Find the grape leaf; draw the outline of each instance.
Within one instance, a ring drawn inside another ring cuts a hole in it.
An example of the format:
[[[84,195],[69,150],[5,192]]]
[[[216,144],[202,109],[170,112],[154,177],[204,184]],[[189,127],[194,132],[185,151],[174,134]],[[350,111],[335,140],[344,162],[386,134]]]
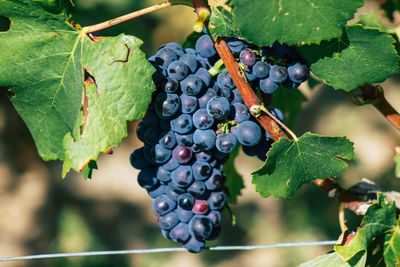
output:
[[[279,141],[274,143],[267,154],[267,159],[264,165],[258,170],[252,174],[253,178],[252,183],[256,185],[256,190],[263,198],[272,195],[277,198],[286,198],[292,196],[297,189],[303,184],[318,179],[329,177],[327,176],[335,177],[339,176],[343,171],[347,169],[347,164],[342,159],[350,159],[354,156],[353,147],[353,143],[344,137],[324,137],[310,133],[306,133],[296,141],[292,141],[285,138],[280,138]]]
[[[273,0],[269,1],[261,0],[233,0],[233,19],[234,25],[239,31],[242,37],[248,41],[256,44],[262,46],[273,43],[276,39],[277,41],[291,45],[318,43],[323,40],[329,40],[340,36],[343,28],[348,20],[352,18],[355,11],[363,5],[363,1],[359,0]]]
[[[398,72],[398,56],[393,44],[396,41],[389,35],[374,29],[364,29],[359,25],[354,25],[346,28],[344,35],[340,38],[328,42],[324,42],[318,46],[314,45],[301,47],[299,50],[303,57],[311,66],[311,70],[315,75],[324,80],[326,84],[333,86],[336,89],[342,89],[346,91],[350,91],[358,86],[370,83],[376,83],[383,82],[385,79]]]
[[[366,263],[367,258],[367,254],[365,253],[360,253],[359,257],[356,257],[348,262],[344,261],[337,252],[332,252],[314,259],[299,265],[298,267],[322,267],[320,266],[329,267],[364,267]]]
[[[147,67],[148,62],[140,48],[142,41],[132,36],[121,35],[116,37],[101,38],[100,42],[86,42],[83,49],[91,52],[84,53],[82,59],[85,68],[95,79],[95,85],[86,86],[86,93],[89,103],[88,116],[84,125],[84,129],[78,138],[74,138],[68,133],[64,139],[64,146],[66,153],[63,170],[63,176],[71,167],[79,171],[91,160],[96,160],[100,152],[106,152],[112,145],[120,143],[123,138],[127,136],[127,128],[126,121],[142,117],[149,103],[152,90],[151,82],[152,68]]]
[[[367,252],[370,244],[373,240],[377,240],[380,236],[385,235],[384,251],[384,258],[386,263],[400,263],[400,254],[395,252],[400,250],[399,235],[399,225],[396,219],[396,207],[394,203],[386,204],[386,197],[381,194],[378,197],[378,201],[369,207],[362,222],[362,227],[358,229],[357,233],[351,241],[346,245],[335,245],[335,251],[346,261],[350,260],[358,253],[363,252],[361,251]],[[395,264],[387,264],[387,266],[395,266]]]
[[[209,30],[211,34],[214,39],[218,36],[227,37],[231,37],[237,35],[233,26],[232,18],[232,14],[230,13],[222,7],[217,7],[219,8],[212,8],[212,12],[211,14],[209,26]]]
[[[358,23],[359,22],[365,28],[373,28],[378,29],[381,31],[394,33],[395,31],[395,29],[383,24],[375,10],[372,9],[370,13],[364,13],[360,14]]]
[[[233,152],[231,152],[228,160],[223,166],[223,170],[226,175],[226,179],[225,186],[226,191],[227,199],[229,203],[236,203],[237,199],[238,196],[241,195],[241,190],[245,187],[244,185],[242,176],[236,170],[234,162],[238,155],[240,150],[240,146],[237,146]]]
[[[128,120],[138,119],[142,117],[150,100],[154,85],[151,78],[154,68],[144,60],[144,55],[139,49],[141,42],[138,38],[123,35],[113,38],[98,38],[94,41],[65,21],[65,14],[54,14],[45,10],[42,5],[28,0],[0,0],[0,14],[10,19],[12,23],[9,30],[0,34],[0,86],[9,87],[14,95],[11,101],[31,132],[40,156],[45,160],[65,159],[73,154],[75,161],[67,161],[67,166],[80,171],[83,166],[79,163],[97,159],[98,149],[108,142],[108,147],[120,144],[123,135],[119,132],[127,126],[118,126],[107,123],[91,123],[91,131],[118,134],[119,138],[100,136],[104,139],[91,139],[87,137],[88,127],[83,127],[82,100],[85,69],[92,75],[96,82],[98,98],[112,90],[116,91],[109,100],[114,102],[107,114],[114,119],[123,117]],[[71,139],[81,141],[82,148],[72,147]],[[91,98],[89,102],[89,108],[99,103],[98,99]],[[121,95],[121,85],[128,93],[126,98]],[[127,115],[121,116],[120,112],[128,111]],[[64,144],[64,138],[67,134],[69,139]],[[137,66],[132,68],[133,62],[137,62]],[[87,122],[91,121],[90,113]],[[137,95],[133,100],[132,95]],[[112,127],[106,129],[100,127]]]
[[[294,125],[298,116],[302,109],[302,103],[308,100],[306,98],[299,89],[290,90],[283,88],[281,88],[273,94],[272,101],[268,108],[277,108],[281,110],[284,114],[285,121],[284,123],[291,129]]]

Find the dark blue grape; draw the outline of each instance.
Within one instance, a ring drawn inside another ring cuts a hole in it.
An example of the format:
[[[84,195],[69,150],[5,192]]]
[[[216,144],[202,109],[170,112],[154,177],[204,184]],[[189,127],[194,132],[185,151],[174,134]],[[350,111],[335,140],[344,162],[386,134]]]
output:
[[[218,189],[222,187],[225,181],[225,178],[220,171],[215,168],[214,168],[212,173],[210,177],[205,181],[205,185],[208,190],[214,190]]]
[[[202,181],[194,181],[190,186],[188,189],[188,192],[197,199],[205,199],[208,195],[209,193],[205,185]]]
[[[191,133],[184,134],[180,135],[182,134],[175,133],[175,135],[178,145],[186,147],[191,147],[193,144],[193,132],[189,132]]]
[[[221,212],[216,210],[213,210],[206,216],[210,218],[214,225],[215,226],[219,226],[221,223],[222,219]]]
[[[193,181],[193,176],[191,167],[188,165],[180,165],[176,170],[172,171],[171,176],[172,183],[177,186],[184,188],[188,187]]]
[[[248,46],[244,41],[236,39],[237,38],[233,38],[229,39],[229,37],[227,41],[228,46],[233,53],[239,53],[243,50],[247,48]]]
[[[207,58],[214,56],[217,52],[214,47],[214,44],[211,38],[207,35],[202,35],[196,42],[195,47],[200,56]]]
[[[302,64],[298,62],[294,63],[292,63],[287,69],[290,80],[294,82],[299,84],[305,81],[309,76],[309,69],[307,65]]]
[[[159,65],[161,63],[162,66],[167,67],[172,62],[178,59],[178,56],[174,50],[170,48],[161,48],[163,49],[159,49],[155,56],[156,56],[156,61]]]
[[[186,48],[184,49],[186,54],[193,55],[195,56],[198,55],[197,51],[195,49],[191,48]]]
[[[276,108],[272,108],[274,109],[270,109],[269,112],[281,121],[283,122],[284,120],[284,116],[283,112],[280,109]]]
[[[167,187],[166,190],[166,194],[168,197],[169,198],[174,201],[177,201],[178,198],[181,194],[186,192],[186,190],[182,188],[176,186],[171,182],[169,182]]]
[[[151,190],[147,190],[148,193],[150,197],[154,199],[161,195],[166,194],[166,190],[168,186],[164,185],[160,185],[156,188]]]
[[[199,68],[195,74],[195,76],[196,76],[202,80],[205,85],[206,86],[208,87],[210,85],[212,77],[211,76],[207,69],[203,68]]]
[[[179,168],[179,164],[172,156],[167,162],[163,164],[163,166],[166,170],[171,171],[177,168],[178,166]]]
[[[235,85],[228,71],[224,71],[220,73],[219,73],[217,77],[217,84],[219,88],[222,88],[231,89],[235,88]]]
[[[214,120],[208,113],[206,109],[198,109],[193,115],[193,122],[194,126],[198,129],[204,130],[208,129],[214,124]]]
[[[270,94],[274,93],[279,87],[279,84],[278,84],[271,79],[271,77],[269,77],[265,79],[261,79],[259,82],[260,89],[266,94]]]
[[[146,127],[143,122],[140,122],[137,127],[136,130],[136,134],[139,140],[143,142],[144,142],[144,134],[147,129],[147,125]]]
[[[169,118],[177,113],[180,108],[180,99],[178,95],[176,94],[167,94],[163,92],[161,92],[156,96],[154,104],[155,108],[157,114],[160,118],[165,119]]]
[[[207,103],[212,97],[217,96],[216,90],[209,88],[205,93],[201,95],[202,96],[198,98],[199,108],[206,108]]]
[[[145,189],[150,190],[151,190],[157,187],[159,183],[156,177],[152,168],[147,168],[140,171],[137,178],[139,186],[140,186]]]
[[[164,91],[167,93],[176,93],[178,90],[179,86],[178,81],[170,77],[168,77],[167,80],[164,85]]]
[[[178,206],[177,211],[178,217],[181,222],[186,223],[190,221],[190,220],[194,215],[194,214],[191,210],[187,210],[183,209],[182,208]]]
[[[178,145],[173,149],[172,154],[173,159],[174,159],[180,164],[184,164],[190,161],[192,157],[192,151],[189,147]]]
[[[235,148],[237,144],[237,139],[234,133],[228,133],[226,134],[222,134],[217,137],[216,142],[216,147],[219,151],[224,153],[228,153],[232,152]]]
[[[270,65],[267,62],[263,61],[259,61],[255,63],[252,69],[252,73],[258,78],[261,79],[266,78],[269,74],[270,69]]]
[[[184,54],[184,50],[183,49],[179,44],[175,42],[172,42],[167,44],[166,43],[165,48],[169,48],[171,49],[179,55],[179,56]]]
[[[148,145],[154,145],[158,142],[159,138],[160,132],[158,127],[150,127],[149,129],[148,127],[144,133],[144,143]]]
[[[229,119],[233,120],[237,123],[242,123],[240,122],[246,121],[250,119],[250,113],[248,109],[244,104],[240,103],[233,103],[231,107],[231,113],[230,111]]]
[[[212,130],[203,130],[197,129],[194,133],[193,140],[195,145],[196,144],[200,149],[205,150],[209,150],[213,148],[214,148],[216,140],[216,136],[214,131]]]
[[[161,166],[160,165],[157,169],[156,175],[157,179],[164,183],[168,183],[171,179],[171,171],[169,171],[163,167]]]
[[[166,119],[161,119],[160,122],[160,127],[162,131],[170,131],[170,121]]]
[[[176,145],[177,143],[175,135],[172,131],[168,131],[161,134],[159,140],[159,144],[163,147],[167,149],[173,149]]]
[[[158,127],[159,125],[159,119],[154,109],[155,108],[149,108],[146,113],[142,121],[147,127]]]
[[[224,192],[220,191],[221,192],[212,192],[209,197],[207,201],[211,210],[219,210],[223,208],[226,202],[226,200]]]
[[[233,99],[231,100],[231,104],[238,103],[243,103],[243,101],[238,90],[239,89],[236,89],[232,90]]]
[[[155,72],[152,76],[152,78],[155,84],[158,85],[163,83],[167,76],[167,71],[164,67],[157,65],[154,66],[156,70]]]
[[[198,62],[195,56],[188,54],[184,54],[180,56],[179,60],[185,63],[189,68],[191,72],[191,73],[195,73],[197,71],[198,67]]]
[[[130,158],[130,163],[134,168],[142,170],[143,169],[150,167],[152,165],[148,162],[147,162],[144,156],[144,147],[142,147],[140,148],[135,150],[131,153]]]
[[[145,147],[145,151],[144,153],[146,158],[146,152],[149,156],[151,161],[157,163],[161,164],[166,162],[170,159],[171,155],[171,150],[165,148],[158,144],[156,144],[156,145],[149,148],[147,153],[147,147]]]
[[[243,145],[249,146],[253,146],[260,142],[261,136],[261,130],[260,128],[255,122],[251,121],[245,121],[241,123],[240,123],[236,130],[236,136],[239,142]]]
[[[290,48],[285,44],[281,44],[277,41],[275,41],[272,46],[272,49],[273,53],[276,58],[283,58],[289,54],[290,52]]]
[[[293,89],[298,88],[300,84],[298,83],[296,83],[292,81],[289,79],[285,80],[282,84],[285,88],[289,89]]]
[[[175,209],[176,205],[176,202],[172,200],[166,195],[162,195],[160,196],[159,196],[153,200],[152,207],[153,211],[156,216],[161,216],[166,214]]]
[[[190,237],[189,229],[187,224],[185,223],[180,223],[177,225],[170,231],[169,236],[172,241],[179,243],[183,243],[187,241]]]
[[[247,81],[252,82],[256,80],[257,78],[253,73],[248,71],[244,71]]]
[[[232,91],[231,89],[221,88],[220,89],[218,95],[223,97],[229,100],[230,100],[232,95]]]
[[[210,99],[207,104],[207,108],[206,108],[209,115],[213,118],[218,120],[226,118],[229,114],[230,110],[230,105],[229,101],[226,98],[217,96]]]
[[[197,153],[196,154],[196,160],[204,162],[207,162],[211,160],[212,156],[211,152],[209,151],[201,151]]]
[[[286,80],[288,76],[287,69],[283,66],[276,65],[272,65],[269,72],[270,79],[276,83],[282,83]]]
[[[182,113],[191,114],[197,109],[198,105],[198,101],[196,97],[187,95],[188,94],[183,94],[180,96],[181,102],[181,111]]]
[[[202,215],[196,215],[190,220],[189,225],[189,232],[198,240],[205,240],[211,235],[213,228],[213,224],[211,220],[211,219],[206,216]]]
[[[167,71],[169,76],[174,79],[178,81],[180,81],[184,79],[189,73],[189,68],[184,62],[176,60],[169,64]]]
[[[256,60],[256,56],[254,52],[251,49],[247,48],[240,52],[239,58],[240,62],[241,62],[249,67],[253,66],[255,64]]]
[[[189,252],[194,253],[198,253],[202,251],[205,247],[205,243],[204,241],[200,241],[193,237],[191,237],[187,242],[183,244],[184,248],[188,250]]]
[[[175,211],[171,211],[165,215],[159,217],[158,224],[161,229],[166,230],[170,230],[174,227],[179,223],[179,219],[177,214]]]
[[[161,229],[161,232],[164,238],[168,239],[172,239],[170,237],[170,231]]]
[[[170,121],[171,128],[172,130],[180,134],[185,134],[191,131],[193,128],[192,116],[188,114],[181,114],[176,118]]]
[[[191,194],[187,193],[186,193],[179,196],[177,202],[178,202],[178,206],[186,210],[191,210],[195,202],[195,200],[194,198]]]
[[[192,74],[191,74],[188,76],[183,80],[180,82],[182,92],[190,96],[195,96],[200,94],[204,87],[204,84],[202,80],[198,77]]]
[[[210,165],[210,164],[205,161],[201,161],[197,160],[192,166],[193,175],[195,180],[199,180],[202,181],[208,179],[212,173],[212,169]],[[205,153],[207,156],[209,155]]]

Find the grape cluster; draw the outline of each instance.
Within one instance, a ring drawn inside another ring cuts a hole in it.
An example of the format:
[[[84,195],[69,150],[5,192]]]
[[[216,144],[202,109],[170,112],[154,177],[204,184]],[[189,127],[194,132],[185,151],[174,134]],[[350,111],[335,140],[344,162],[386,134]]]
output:
[[[221,227],[221,211],[226,203],[224,188],[225,176],[221,168],[237,145],[242,143],[243,151],[247,154],[265,160],[266,154],[273,141],[252,118],[228,72],[223,71],[213,78],[208,71],[219,58],[209,35],[203,35],[197,40],[195,49],[188,48],[184,49],[177,43],[169,43],[160,47],[156,54],[148,59],[156,69],[153,80],[157,88],[145,116],[137,128],[137,136],[145,145],[131,153],[130,161],[132,166],[141,170],[137,178],[140,186],[144,188],[153,199],[152,207],[164,236],[184,246],[189,252],[200,252],[205,246],[205,241],[215,239],[219,234]],[[283,113],[276,108],[270,111],[283,121]]]
[[[231,50],[238,58],[241,64],[247,79],[253,86],[253,88],[258,87],[264,94],[272,94],[278,89],[281,84],[288,89],[292,89],[296,88],[309,77],[310,72],[308,66],[302,62],[300,57],[293,48],[275,41],[272,45],[260,48],[257,47],[239,39],[231,38],[226,42]]]

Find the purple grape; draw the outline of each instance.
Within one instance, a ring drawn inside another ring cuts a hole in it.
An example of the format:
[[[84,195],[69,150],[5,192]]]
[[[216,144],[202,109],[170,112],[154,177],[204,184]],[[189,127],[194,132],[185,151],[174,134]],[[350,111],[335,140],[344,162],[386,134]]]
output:
[[[240,62],[241,62],[249,67],[253,66],[255,64],[256,60],[256,56],[254,52],[251,49],[247,48],[241,51],[239,56]]]
[[[167,71],[169,76],[170,77],[178,81],[180,81],[184,79],[189,73],[189,68],[184,62],[176,60],[169,64]]]
[[[180,223],[177,225],[171,230],[169,235],[170,239],[177,243],[183,243],[187,241],[190,237],[189,229],[187,224],[185,223]]]
[[[209,58],[217,54],[217,52],[214,47],[214,44],[211,38],[207,35],[203,35],[197,40],[195,46],[196,50],[199,54],[201,56],[205,58]]]
[[[238,140],[242,145],[251,146],[253,146],[260,142],[261,136],[261,131],[260,127],[254,122],[252,121],[245,121],[241,123],[240,123],[235,133]]]
[[[237,139],[234,133],[227,133],[227,134],[223,134],[218,136],[216,140],[216,147],[219,151],[224,153],[228,153],[232,152],[235,148],[237,144]]]
[[[166,230],[170,230],[179,223],[179,219],[177,214],[175,211],[171,211],[165,215],[159,217],[158,224],[161,229]]]
[[[191,166],[187,165],[180,165],[176,170],[172,171],[171,176],[172,183],[176,186],[183,188],[186,188],[190,186],[190,185],[193,181],[193,176]]]
[[[157,215],[155,216],[161,216],[166,214],[175,209],[176,205],[176,202],[172,200],[166,195],[161,195],[154,199],[152,205],[153,212]]]
[[[193,115],[193,123],[196,128],[201,130],[205,130],[210,128],[214,123],[214,119],[208,114],[207,110],[202,108],[203,109],[198,109]]]
[[[229,115],[230,109],[230,105],[229,101],[226,98],[217,96],[210,99],[207,104],[207,111],[209,115],[213,118],[218,120],[223,119],[224,119]]]
[[[173,149],[172,154],[173,159],[174,159],[180,164],[184,164],[190,161],[192,157],[192,152],[190,148],[188,147],[178,145]]]

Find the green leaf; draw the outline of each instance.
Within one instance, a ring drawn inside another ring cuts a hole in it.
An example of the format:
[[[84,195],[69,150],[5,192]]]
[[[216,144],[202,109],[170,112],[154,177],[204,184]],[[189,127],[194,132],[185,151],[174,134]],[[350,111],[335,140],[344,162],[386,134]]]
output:
[[[277,198],[286,198],[292,196],[297,189],[303,184],[318,179],[329,177],[327,176],[335,177],[339,176],[343,171],[347,169],[347,163],[341,159],[350,159],[354,156],[353,147],[353,143],[344,137],[324,137],[309,133],[306,133],[296,141],[283,138],[273,144],[267,155],[267,159],[265,163],[260,169],[253,173],[253,178],[252,183],[256,185],[256,190],[263,198],[272,195]]]
[[[348,261],[361,251],[367,251],[369,246],[372,241],[382,235],[386,235],[387,239],[385,239],[390,242],[385,243],[385,252],[392,261],[393,259],[392,252],[398,250],[398,237],[394,237],[392,241],[397,242],[392,244],[390,241],[393,235],[397,233],[398,224],[396,220],[396,207],[394,203],[390,204],[386,204],[385,200],[386,198],[382,195],[378,195],[378,201],[369,207],[362,222],[362,227],[358,229],[356,236],[351,240],[349,244],[343,246],[341,245],[335,245],[335,250],[344,260]],[[400,255],[394,255],[398,257]]]
[[[85,166],[81,172],[85,179],[90,179],[92,178],[92,174],[94,169],[98,169],[97,162],[92,160]]]
[[[227,37],[231,37],[237,35],[233,27],[232,14],[222,7],[217,7],[219,8],[212,8],[212,12],[211,14],[209,26],[209,30],[211,34],[214,39],[218,36]]]
[[[237,28],[242,36],[248,41],[256,44],[262,46],[273,43],[276,39],[277,41],[291,45],[318,43],[323,40],[329,40],[340,36],[343,28],[348,20],[352,18],[356,10],[363,5],[363,1],[359,0],[287,0],[234,0],[233,19],[235,28]]]
[[[364,13],[360,14],[359,19],[359,23],[365,28],[370,28],[377,29],[381,31],[388,32],[394,32],[396,31],[392,28],[382,23],[379,16],[376,12],[376,11],[372,9],[370,13]]]
[[[362,253],[353,259],[351,261],[347,262],[342,259],[339,254],[335,252],[332,252],[314,259],[304,263],[298,266],[299,267],[322,267],[320,266],[327,267],[364,267],[366,263],[367,257],[366,253]]]
[[[0,15],[8,17],[13,22],[9,31],[0,33],[0,86],[11,87],[14,96],[11,100],[20,115],[27,125],[35,141],[40,156],[45,160],[64,159],[64,152],[62,141],[66,133],[72,132],[79,117],[78,113],[81,105],[82,99],[83,69],[80,62],[81,50],[77,48],[82,38],[81,34],[65,21],[62,14],[58,15],[47,12],[39,5],[31,1],[12,1],[0,0]]]
[[[384,248],[384,260],[386,264],[386,266],[399,266],[400,264],[400,231],[399,220],[396,227],[395,227],[387,233],[385,237]]]
[[[66,153],[63,170],[63,176],[72,168],[80,171],[90,160],[96,160],[100,152],[105,152],[114,145],[120,144],[121,140],[127,136],[127,121],[142,118],[151,98],[151,94],[153,90],[152,77],[153,69],[149,67],[144,54],[140,49],[142,42],[133,36],[119,35],[121,36],[103,38],[98,42],[86,41],[83,48],[89,52],[83,54],[84,66],[88,73],[95,77],[95,85],[86,86],[86,93],[89,103],[88,116],[84,125],[77,125],[85,128],[77,139],[68,134],[64,137],[64,146]]]
[[[326,84],[333,86],[336,89],[342,89],[346,91],[350,91],[359,86],[370,83],[376,83],[383,82],[385,79],[398,72],[398,60],[397,53],[393,45],[395,41],[391,36],[387,34],[374,29],[364,29],[359,25],[355,25],[347,27],[343,36],[328,42],[322,42],[319,46],[315,45],[301,47],[299,50],[304,58],[311,66],[311,70],[315,75],[324,80]]]
[[[284,123],[291,129],[294,125],[298,116],[302,109],[302,103],[308,100],[306,98],[301,91],[297,89],[291,90],[281,88],[273,94],[272,101],[268,108],[277,108],[281,110],[284,114],[285,121]]]
[[[126,136],[126,120],[140,119],[146,110],[154,87],[151,77],[154,69],[145,59],[144,55],[140,50],[141,41],[135,37],[122,35],[108,38],[99,38],[100,41],[94,41],[64,20],[64,15],[47,12],[41,5],[29,0],[0,0],[0,14],[9,18],[12,23],[10,31],[0,32],[0,86],[10,87],[14,96],[10,99],[30,130],[41,157],[45,160],[65,159],[64,174],[72,167],[76,170],[81,170],[92,160],[96,160],[100,152],[109,147],[119,145],[122,138]],[[84,81],[84,69],[92,76],[96,83],[94,94],[92,88],[86,91],[89,101],[89,114],[84,125],[82,101]],[[97,131],[96,138],[92,135]],[[104,101],[105,96],[110,99]]]
[[[240,150],[240,146],[237,146],[234,151],[230,153],[228,161],[224,164],[223,169],[223,170],[226,175],[225,189],[227,197],[228,202],[231,203],[236,203],[237,199],[238,196],[241,195],[241,190],[245,187],[244,184],[242,176],[236,170],[234,162],[238,155]]]

